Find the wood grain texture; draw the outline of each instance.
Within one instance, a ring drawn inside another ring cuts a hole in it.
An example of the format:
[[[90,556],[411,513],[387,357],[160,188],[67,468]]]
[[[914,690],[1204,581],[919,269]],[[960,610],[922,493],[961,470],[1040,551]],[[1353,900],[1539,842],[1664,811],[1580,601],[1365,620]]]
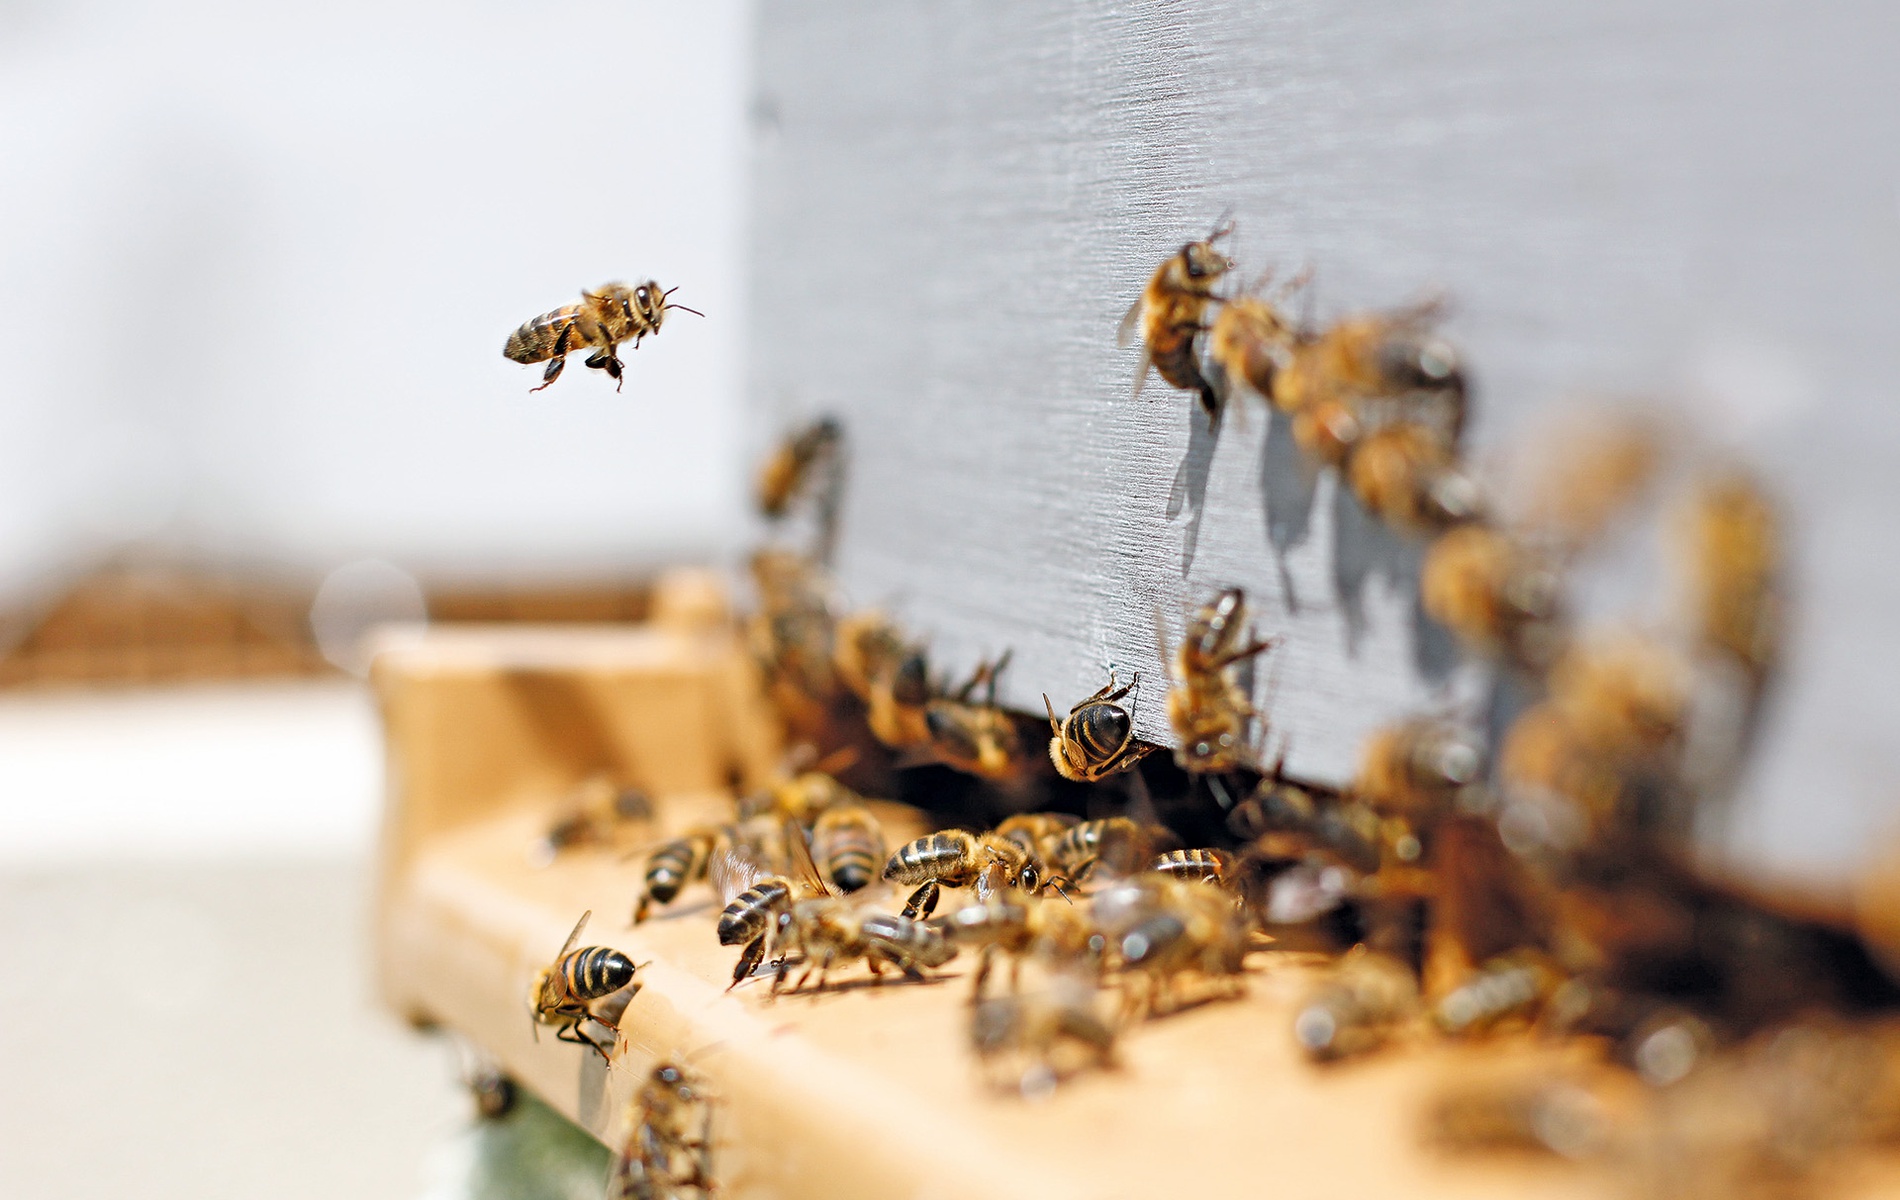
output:
[[[1478,689],[1413,617],[1414,549],[1381,533],[1325,478],[1314,488],[1257,402],[1230,413],[1218,438],[1158,379],[1131,402],[1135,353],[1114,348],[1115,323],[1158,260],[1232,211],[1243,274],[1315,265],[1314,316],[1405,302],[1442,287],[1456,305],[1447,329],[1472,366],[1478,454],[1499,452],[1561,398],[1581,392],[1671,394],[1718,439],[1758,457],[1791,496],[1803,541],[1795,672],[1730,840],[1732,853],[1795,868],[1854,861],[1886,820],[1897,757],[1886,736],[1900,654],[1887,617],[1900,602],[1900,568],[1884,550],[1900,422],[1890,398],[1900,243],[1900,114],[1891,64],[1900,59],[1900,13],[1888,7],[1616,2],[1590,5],[1069,4],[999,1],[922,7],[797,3],[762,6],[757,41],[751,386],[760,445],[797,416],[839,413],[854,443],[838,568],[855,601],[890,604],[953,668],[1013,647],[1005,700],[1034,712],[1044,688],[1063,706],[1097,687],[1108,664],[1143,671],[1139,734],[1166,741],[1154,612],[1179,629],[1183,605],[1226,583],[1247,586],[1265,628],[1288,637],[1257,683],[1297,773],[1340,780],[1363,730],[1413,706],[1467,704]]]

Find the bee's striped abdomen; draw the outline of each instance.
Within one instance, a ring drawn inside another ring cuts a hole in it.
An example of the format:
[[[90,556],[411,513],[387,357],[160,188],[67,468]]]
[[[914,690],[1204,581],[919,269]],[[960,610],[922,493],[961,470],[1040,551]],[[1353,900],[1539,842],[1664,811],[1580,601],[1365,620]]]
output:
[[[569,305],[526,321],[510,335],[504,349],[505,357],[523,364],[539,362],[579,348],[584,343],[577,328],[568,332],[565,345],[560,345],[562,331],[573,325],[581,310],[581,305]]]
[[[630,984],[635,974],[635,965],[620,952],[606,947],[585,947],[563,956],[559,969],[564,984],[570,995],[581,1000],[594,1000],[611,994]]]
[[[891,856],[882,869],[883,878],[900,883],[919,883],[932,879],[946,881],[968,872],[973,865],[970,860],[973,841],[968,834],[955,830],[931,834],[908,843]]]
[[[1231,861],[1226,853],[1217,849],[1203,849],[1197,848],[1170,851],[1159,856],[1151,868],[1177,879],[1218,883],[1224,881]]]
[[[1071,724],[1075,741],[1081,746],[1088,762],[1092,765],[1108,761],[1126,745],[1132,734],[1132,722],[1127,712],[1118,706],[1104,703],[1090,706],[1074,717]]]
[[[854,806],[829,809],[818,818],[813,833],[813,850],[821,869],[839,890],[848,893],[860,890],[878,878],[884,855],[884,841],[876,820],[869,812]]]
[[[774,876],[763,880],[741,893],[723,910],[718,923],[718,934],[721,945],[738,945],[750,942],[767,931],[771,913],[789,897],[792,888],[787,880]]]
[[[709,840],[699,836],[678,839],[663,846],[650,858],[645,877],[648,896],[661,903],[671,903],[685,884],[704,876],[708,859]]]

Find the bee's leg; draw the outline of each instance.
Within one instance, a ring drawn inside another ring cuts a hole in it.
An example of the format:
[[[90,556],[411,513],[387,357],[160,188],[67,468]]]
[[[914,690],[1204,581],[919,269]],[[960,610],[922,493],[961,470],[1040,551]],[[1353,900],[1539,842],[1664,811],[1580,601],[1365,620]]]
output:
[[[565,360],[564,356],[555,356],[549,363],[544,372],[542,385],[529,389],[533,392],[543,390],[552,384],[560,375],[564,367]]]
[[[738,962],[735,966],[729,990],[751,975],[763,957],[765,940],[762,934],[746,945]]]
[[[565,356],[569,349],[574,326],[572,320],[563,325],[554,345],[552,357],[544,373],[542,384],[532,389],[531,392],[542,390],[551,385],[561,374],[565,363]]]
[[[908,919],[914,920],[928,918],[935,909],[939,894],[939,883],[933,879],[924,882],[912,895],[900,914]]]
[[[993,945],[985,945],[979,953],[977,969],[974,976],[970,1003],[974,1004],[981,1003],[987,979],[992,968],[995,949]]]

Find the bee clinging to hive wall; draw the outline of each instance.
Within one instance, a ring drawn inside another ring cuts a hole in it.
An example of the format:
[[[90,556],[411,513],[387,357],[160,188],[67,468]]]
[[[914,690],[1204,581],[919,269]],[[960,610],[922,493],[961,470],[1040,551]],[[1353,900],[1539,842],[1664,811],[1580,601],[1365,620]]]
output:
[[[1277,639],[1254,639],[1247,627],[1247,612],[1242,589],[1228,588],[1194,612],[1170,665],[1173,684],[1167,704],[1170,721],[1180,742],[1174,757],[1183,769],[1200,774],[1221,774],[1248,766],[1249,729],[1257,713],[1236,677],[1239,664],[1276,646]]]
[[[796,500],[809,493],[815,494],[822,505],[828,500],[825,494],[835,482],[834,476],[843,437],[842,425],[830,418],[821,418],[786,438],[766,461],[760,471],[756,486],[756,501],[761,514],[772,519],[783,518]]]
[[[590,1020],[613,1029],[613,1025],[595,1014],[591,1005],[633,984],[638,968],[623,953],[604,947],[573,948],[592,912],[584,912],[550,966],[539,972],[531,991],[531,1012],[536,1024],[557,1026],[557,1039],[588,1046],[607,1059],[610,1050],[584,1032],[583,1023]]]
[[[1022,749],[1014,719],[995,703],[997,679],[1011,656],[1006,652],[997,662],[981,664],[969,680],[952,695],[928,701],[923,714],[932,754],[943,763],[988,779],[1010,782],[1026,774],[1030,765]],[[982,702],[971,699],[978,685],[986,688]]]
[[[1117,344],[1126,347],[1139,337],[1143,345],[1143,358],[1137,372],[1135,390],[1138,394],[1151,366],[1173,387],[1196,393],[1211,422],[1218,418],[1221,398],[1201,368],[1198,350],[1210,307],[1217,301],[1212,290],[1233,264],[1213,244],[1231,232],[1232,224],[1222,224],[1203,240],[1187,243],[1155,270],[1143,292],[1122,319]]]
[[[1258,294],[1264,279],[1256,287],[1226,301],[1214,319],[1208,338],[1208,354],[1220,367],[1229,387],[1242,381],[1271,403],[1276,372],[1291,358],[1295,347],[1309,338],[1281,312],[1276,302]],[[1300,288],[1310,275],[1303,271],[1278,290],[1283,294]]]
[[[1129,684],[1117,689],[1113,671],[1107,685],[1071,709],[1067,717],[1058,720],[1048,694],[1044,694],[1052,735],[1048,754],[1062,777],[1078,782],[1093,782],[1132,767],[1155,748],[1133,741],[1133,718],[1117,702],[1133,690],[1139,680],[1138,673]]]
[[[631,338],[636,349],[645,336],[658,334],[667,311],[674,308],[701,316],[699,311],[666,300],[678,288],[662,290],[656,282],[649,281],[633,287],[618,283],[607,284],[597,292],[583,291],[581,302],[539,315],[524,323],[508,337],[504,350],[505,357],[522,364],[549,362],[537,391],[548,387],[561,375],[567,354],[589,347],[594,351],[584,363],[588,367],[606,371],[616,382],[617,391],[623,379],[623,364],[617,353],[619,345]]]

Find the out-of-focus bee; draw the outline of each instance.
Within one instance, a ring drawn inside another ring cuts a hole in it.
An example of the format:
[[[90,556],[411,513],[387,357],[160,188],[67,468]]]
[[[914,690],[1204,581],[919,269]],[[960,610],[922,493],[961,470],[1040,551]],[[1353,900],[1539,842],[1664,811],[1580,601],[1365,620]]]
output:
[[[1431,1007],[1431,1016],[1441,1031],[1454,1035],[1484,1033],[1510,1023],[1528,1023],[1561,983],[1562,976],[1541,953],[1521,949],[1485,961],[1470,978],[1439,998]]]
[[[1572,850],[1586,835],[1614,828],[1680,833],[1689,815],[1677,787],[1693,682],[1689,663],[1670,646],[1632,631],[1604,633],[1571,645],[1549,670],[1549,698],[1523,712],[1511,726],[1499,751],[1498,775],[1512,801],[1505,814],[1542,806],[1535,827],[1546,850]]]
[[[628,1132],[616,1155],[605,1192],[606,1200],[684,1200],[709,1196],[715,1189],[712,1173],[711,1102],[686,1068],[667,1060],[656,1066],[632,1101]]]
[[[716,855],[709,871],[726,903],[716,926],[721,945],[744,947],[733,972],[732,987],[751,975],[764,956],[767,941],[780,927],[778,918],[800,900],[829,896],[829,888],[815,866],[803,831],[788,820],[783,823],[783,841],[787,868],[783,874],[774,874],[761,856],[740,846],[725,847]]]
[[[590,1047],[606,1059],[610,1058],[611,1042],[604,1046],[586,1033],[583,1024],[589,1020],[611,1029],[616,1027],[595,1013],[592,1005],[634,984],[637,966],[617,950],[596,946],[573,948],[592,911],[583,913],[550,966],[538,972],[530,995],[531,1013],[537,1025],[557,1026],[556,1039]]]
[[[585,362],[586,367],[604,370],[616,380],[616,391],[622,382],[623,365],[617,354],[619,344],[631,338],[636,349],[645,336],[658,334],[666,312],[674,308],[701,316],[705,314],[666,300],[678,288],[662,290],[656,282],[651,281],[632,287],[619,283],[606,284],[598,292],[582,291],[582,301],[530,319],[510,335],[503,352],[508,359],[525,364],[549,361],[536,392],[549,386],[561,375],[567,354],[588,347],[595,351]]]
[[[1434,1144],[1451,1151],[1532,1150],[1553,1153],[1572,1159],[1589,1159],[1607,1151],[1615,1132],[1613,1115],[1602,1099],[1580,1082],[1551,1076],[1542,1070],[1533,1076],[1461,1084],[1433,1098],[1425,1117],[1425,1135]]]
[[[1430,330],[1443,307],[1435,300],[1396,312],[1365,314],[1347,317],[1313,337],[1296,342],[1274,375],[1269,396],[1277,408],[1289,414],[1340,409],[1357,415],[1362,431],[1397,416],[1429,425],[1448,446],[1456,446],[1465,420],[1465,382],[1456,350]]]
[[[1467,731],[1452,723],[1430,718],[1413,718],[1374,731],[1365,741],[1354,787],[1355,796],[1383,812],[1417,817],[1448,811],[1462,791],[1478,782],[1484,763],[1482,748]]]
[[[1006,653],[994,663],[981,664],[966,683],[950,696],[929,701],[923,714],[932,754],[941,762],[988,779],[1010,782],[1023,776],[1028,768],[1014,719],[995,704],[996,679],[1007,665],[1011,654]],[[979,685],[986,689],[982,702],[972,702],[971,697]]]
[[[1545,666],[1563,643],[1562,577],[1558,562],[1494,527],[1472,522],[1449,530],[1430,543],[1421,566],[1420,591],[1425,611],[1475,650],[1537,669]]]
[[[942,887],[974,887],[979,901],[1004,888],[1035,892],[1043,888],[1048,874],[1040,856],[1018,839],[990,833],[979,836],[953,829],[926,835],[898,848],[883,865],[882,878],[903,885],[918,885],[903,909],[903,915],[910,918],[928,917],[934,911]]]
[[[817,738],[827,733],[832,706],[840,691],[833,661],[834,622],[830,577],[816,562],[785,550],[765,550],[753,555],[750,565],[760,603],[746,630],[752,651],[765,673],[771,696],[795,737]]]
[[[604,776],[596,776],[587,780],[563,801],[544,835],[534,843],[529,852],[530,861],[537,866],[549,866],[561,851],[584,845],[612,843],[617,828],[626,823],[648,820],[652,815],[652,802],[643,790],[632,787],[619,787]]]
[[[1207,312],[1216,301],[1212,290],[1233,264],[1212,245],[1232,231],[1231,223],[1219,225],[1206,239],[1187,243],[1157,268],[1142,293],[1124,316],[1118,332],[1118,346],[1127,347],[1139,336],[1145,350],[1136,376],[1135,391],[1138,395],[1151,366],[1172,386],[1196,393],[1211,422],[1218,419],[1221,398],[1200,367],[1198,342],[1207,325]]]
[[[826,488],[834,481],[827,478],[836,468],[843,435],[842,426],[829,417],[819,419],[785,439],[761,468],[756,487],[756,501],[761,513],[771,519],[783,518],[793,502],[810,488]]]
[[[1180,742],[1174,757],[1184,770],[1201,774],[1223,774],[1246,766],[1249,725],[1258,714],[1235,676],[1238,664],[1278,645],[1278,638],[1254,639],[1248,631],[1244,594],[1240,588],[1228,588],[1192,615],[1171,663],[1172,684],[1167,703],[1170,722]]]
[[[1236,860],[1226,851],[1215,848],[1190,848],[1169,851],[1156,858],[1149,869],[1180,881],[1210,883],[1225,887],[1232,879]]]
[[[856,751],[848,747],[821,760],[810,770],[801,771],[778,780],[761,795],[749,797],[741,807],[742,814],[757,815],[765,812],[794,821],[803,829],[811,829],[822,813],[834,807],[861,803],[863,798],[837,780],[831,769],[847,769],[839,764],[855,761]]]
[[[1003,954],[1011,959],[1011,989],[1017,987],[1021,960],[1034,953],[1066,970],[1080,969],[1100,958],[1099,947],[1093,946],[1094,932],[1081,909],[1064,899],[1017,893],[1001,893],[962,907],[935,922],[959,944],[979,947],[979,959],[972,986],[972,1002],[980,1001],[996,955]]]
[[[1046,693],[1044,697],[1052,734],[1049,750],[1051,760],[1062,777],[1077,782],[1093,782],[1132,767],[1155,748],[1134,741],[1132,717],[1117,702],[1137,686],[1139,675],[1117,690],[1113,671],[1108,684],[1070,710],[1067,717],[1059,720]]]
[[[1477,483],[1459,463],[1454,445],[1446,441],[1442,432],[1406,419],[1380,427],[1361,437],[1346,464],[1346,481],[1363,506],[1391,526],[1404,532],[1425,533],[1479,517],[1484,502]]]
[[[1096,929],[1107,937],[1123,973],[1124,1015],[1159,1013],[1208,997],[1204,994],[1181,996],[1182,980],[1198,981],[1202,993],[1231,996],[1244,992],[1243,964],[1252,945],[1253,925],[1236,898],[1223,890],[1150,872],[1122,881],[1091,899],[1090,914]]]
[[[1358,799],[1319,794],[1268,776],[1228,817],[1229,830],[1250,841],[1244,856],[1252,863],[1294,863],[1315,857],[1362,874],[1371,874],[1388,861],[1410,863],[1419,859],[1424,849],[1410,822],[1400,818],[1382,816]]]
[[[932,698],[927,661],[922,650],[913,650],[900,661],[894,669],[873,679],[867,702],[867,724],[882,743],[895,749],[910,751],[933,741],[927,711]],[[982,758],[982,738],[971,737],[966,740],[977,749],[978,761]],[[991,749],[991,761],[997,761],[998,750]],[[999,748],[1004,744],[999,737],[992,739]]]
[[[633,914],[633,924],[645,921],[653,904],[671,904],[685,885],[704,878],[712,853],[723,832],[716,827],[702,826],[656,848],[648,858],[644,880],[644,888]]]
[[[1300,329],[1281,312],[1278,301],[1259,295],[1264,279],[1248,291],[1225,302],[1214,320],[1208,338],[1208,354],[1221,369],[1230,386],[1237,381],[1247,383],[1260,397],[1271,402],[1276,371],[1289,360],[1296,345],[1304,339]],[[1280,297],[1303,286],[1310,275],[1302,271],[1279,289]]]
[[[1084,1069],[1114,1066],[1115,1028],[1096,1011],[1093,979],[1057,975],[1044,990],[986,998],[972,1007],[971,1044],[985,1073],[997,1084],[1030,1096],[1046,1095],[1061,1081]]]
[[[1336,1060],[1370,1051],[1384,1044],[1397,1026],[1415,1016],[1419,1006],[1418,984],[1411,970],[1396,958],[1378,953],[1355,951],[1341,960],[1328,977],[1313,990],[1299,1006],[1294,1023],[1294,1037],[1309,1057],[1319,1061]]]
[[[1714,473],[1698,481],[1677,519],[1677,560],[1682,566],[1689,614],[1698,636],[1706,644],[1733,657],[1757,687],[1779,660],[1784,624],[1781,577],[1783,573],[1782,524],[1775,505],[1757,480],[1737,468]]]
[[[1048,863],[1064,878],[1081,881],[1087,873],[1100,869],[1117,876],[1129,874],[1145,867],[1154,854],[1154,836],[1151,830],[1126,817],[1112,817],[1078,822],[1048,844]]]
[[[875,815],[861,803],[842,803],[823,810],[812,827],[812,853],[822,873],[837,891],[847,894],[861,890],[876,880],[886,856],[886,845],[882,828]]]
[[[883,613],[875,610],[866,610],[849,614],[839,619],[835,624],[833,659],[838,678],[858,698],[870,703],[881,679],[895,674],[916,649],[905,639],[900,629]]]

